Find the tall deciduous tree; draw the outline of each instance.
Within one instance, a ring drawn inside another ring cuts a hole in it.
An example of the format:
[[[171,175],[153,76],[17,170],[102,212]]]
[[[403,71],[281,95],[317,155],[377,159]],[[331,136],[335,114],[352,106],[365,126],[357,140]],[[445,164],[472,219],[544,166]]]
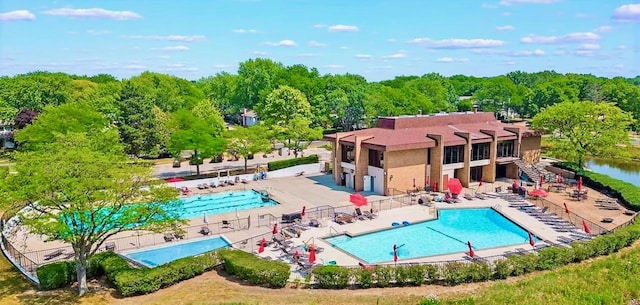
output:
[[[273,126],[282,130],[282,132],[286,134],[287,124],[293,119],[299,117],[310,117],[311,113],[311,107],[304,94],[298,90],[287,86],[281,86],[269,94],[265,102],[257,109],[259,115],[267,126]]]
[[[563,102],[548,107],[533,118],[532,127],[549,134],[549,139],[553,143],[552,150],[562,156],[582,166],[585,154],[598,155],[604,154],[615,155],[618,150],[616,146],[629,143],[628,129],[633,120],[632,116],[610,103],[578,102]]]
[[[1,206],[27,207],[20,215],[21,221],[35,234],[43,235],[69,243],[74,253],[79,293],[81,295],[88,291],[86,276],[89,257],[99,249],[106,239],[120,232],[135,229],[158,230],[175,226],[179,220],[174,212],[179,204],[174,200],[177,195],[174,189],[163,186],[148,187],[152,178],[151,168],[147,164],[129,160],[124,153],[119,141],[117,130],[96,112],[76,104],[68,104],[56,108],[48,107],[35,122],[16,134],[16,139],[25,144],[16,155],[16,174],[10,174],[0,182],[0,187],[5,195],[0,200]],[[69,120],[69,114],[75,114],[84,119]],[[41,136],[41,131],[47,131],[49,135]]]
[[[183,109],[176,112],[169,124],[171,129],[174,130],[167,144],[167,148],[174,156],[179,158],[179,155],[184,151],[188,151],[192,152],[192,162],[195,163],[197,175],[200,175],[200,166],[202,159],[222,153],[225,148],[225,142],[223,138],[217,136],[216,131],[213,127],[204,120],[196,116],[192,112]]]
[[[312,128],[310,127],[311,121],[308,119],[301,117],[297,117],[288,122],[286,129],[286,138],[291,140],[287,146],[294,151],[295,158],[297,157],[299,152],[302,152],[313,140],[317,140],[322,138],[322,127]]]
[[[247,128],[239,127],[235,129],[228,131],[226,137],[228,140],[227,148],[232,154],[240,156],[244,159],[244,170],[247,171],[247,161],[249,157],[259,152],[265,152],[271,150],[271,144],[268,137],[268,132],[266,132],[266,127],[261,125],[255,125]]]

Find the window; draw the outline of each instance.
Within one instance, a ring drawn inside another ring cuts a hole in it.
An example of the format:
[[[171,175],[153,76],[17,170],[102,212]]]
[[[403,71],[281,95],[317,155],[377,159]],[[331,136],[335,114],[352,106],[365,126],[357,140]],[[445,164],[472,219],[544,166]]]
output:
[[[342,153],[342,160],[343,162],[354,163],[355,159],[355,148],[354,146],[346,145],[341,145]]]
[[[489,152],[490,154],[490,143],[481,143],[479,144],[472,144],[471,158],[471,162],[472,161],[488,159],[490,158]]]
[[[464,162],[464,145],[459,145],[457,146],[451,146],[445,147],[444,152],[444,164],[446,164],[459,163]]]
[[[512,140],[510,141],[503,141],[498,143],[497,146],[497,156],[498,158],[503,157],[513,157],[514,155],[514,141]]]
[[[384,168],[384,152],[370,149],[369,152],[369,165],[372,166],[380,168]]]

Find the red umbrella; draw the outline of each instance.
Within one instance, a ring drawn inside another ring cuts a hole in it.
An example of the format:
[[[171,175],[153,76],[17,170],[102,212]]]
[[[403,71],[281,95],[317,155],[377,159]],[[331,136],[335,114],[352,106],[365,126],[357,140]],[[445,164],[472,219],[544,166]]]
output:
[[[413,180],[413,188],[416,188],[416,182],[414,177]]]
[[[258,248],[258,253],[263,253],[265,248],[266,242],[265,238],[263,236],[263,238],[260,243],[259,250]]]
[[[581,221],[583,222],[583,226],[585,233],[590,234],[591,234],[590,228],[588,226],[585,220]]]
[[[460,194],[463,188],[463,187],[459,179],[455,178],[450,178],[447,184],[448,189],[450,190],[452,194],[456,195]]]
[[[473,258],[475,255],[474,250],[472,249],[472,245],[469,240],[467,243],[469,250],[469,256]]]
[[[438,185],[437,181],[434,181],[433,184],[432,189],[434,192],[437,191],[437,187]]]
[[[568,215],[570,212],[570,211],[566,203],[567,202],[562,203],[564,204],[565,211]]]
[[[484,180],[481,176],[479,186],[482,186],[484,181]]]
[[[532,234],[530,233],[532,232],[528,232],[529,242],[529,244],[533,247],[535,246],[535,242]]]
[[[306,212],[306,206],[303,206],[301,213],[301,216],[305,216]]]
[[[184,181],[184,179],[179,177],[172,177],[174,178],[170,178],[166,180],[167,183],[180,182]]]
[[[516,179],[513,179],[513,189],[517,189],[515,190],[519,189],[519,185]]]
[[[561,176],[559,173],[556,175],[556,182],[558,183],[562,183]]]
[[[528,192],[530,196],[542,197],[546,197],[548,194],[547,192],[541,189],[534,189]]]
[[[430,183],[430,176],[427,175],[426,178],[425,182],[425,186],[429,185]]]
[[[578,180],[577,188],[579,192],[581,191],[583,182],[582,181],[582,177],[580,176]]]
[[[541,188],[544,182],[544,177],[542,174],[540,177],[540,181],[539,184]]]
[[[309,263],[313,264],[315,262],[316,258],[316,251],[314,246],[312,244],[309,248]]]
[[[272,231],[273,234],[277,234],[278,232],[277,227],[277,223],[275,223]]]
[[[398,261],[397,248],[397,247],[394,243],[393,248],[393,258],[394,262],[397,262]]]
[[[368,203],[367,198],[360,194],[360,193],[350,194],[350,202],[359,207],[362,206],[366,206]]]

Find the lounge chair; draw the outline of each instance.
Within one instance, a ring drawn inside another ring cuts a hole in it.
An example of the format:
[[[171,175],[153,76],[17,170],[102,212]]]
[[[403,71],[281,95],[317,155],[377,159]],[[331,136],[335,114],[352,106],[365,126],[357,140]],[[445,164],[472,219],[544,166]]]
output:
[[[273,237],[273,241],[282,246],[288,245],[292,245],[293,243],[293,241],[286,239],[280,234],[274,234]]]
[[[233,229],[233,228],[228,220],[223,220],[222,223],[222,228],[224,228]]]
[[[320,224],[318,220],[316,219],[310,219],[309,224],[309,226],[314,227],[320,227]]]
[[[105,251],[115,251],[116,247],[116,246],[115,242],[106,242],[105,245]]]
[[[210,233],[210,231],[208,227],[206,226],[202,226],[199,232],[200,233],[203,235],[209,235]]]
[[[364,216],[360,208],[356,208],[355,210],[356,216],[357,216],[359,220],[365,220],[369,219],[368,217]]]
[[[62,249],[58,249],[54,251],[44,255],[44,260],[50,260],[63,254],[64,252],[64,250]]]
[[[306,260],[302,259],[298,259],[297,262],[299,272],[300,271],[309,271],[313,266],[314,268],[315,264],[310,263]]]
[[[184,239],[185,236],[183,232],[173,232],[174,237],[177,239]]]

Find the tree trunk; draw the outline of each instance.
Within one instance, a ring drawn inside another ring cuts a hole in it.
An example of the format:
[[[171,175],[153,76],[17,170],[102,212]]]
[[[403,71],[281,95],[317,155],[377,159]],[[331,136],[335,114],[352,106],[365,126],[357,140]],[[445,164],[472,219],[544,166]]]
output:
[[[83,254],[82,254],[77,257],[76,262],[76,268],[78,287],[78,291],[80,297],[90,290],[89,289],[87,284],[87,280],[86,273],[87,269],[86,264],[87,266],[87,260],[85,259]]]
[[[244,173],[248,172],[247,171],[248,156],[245,156],[244,159]]]

